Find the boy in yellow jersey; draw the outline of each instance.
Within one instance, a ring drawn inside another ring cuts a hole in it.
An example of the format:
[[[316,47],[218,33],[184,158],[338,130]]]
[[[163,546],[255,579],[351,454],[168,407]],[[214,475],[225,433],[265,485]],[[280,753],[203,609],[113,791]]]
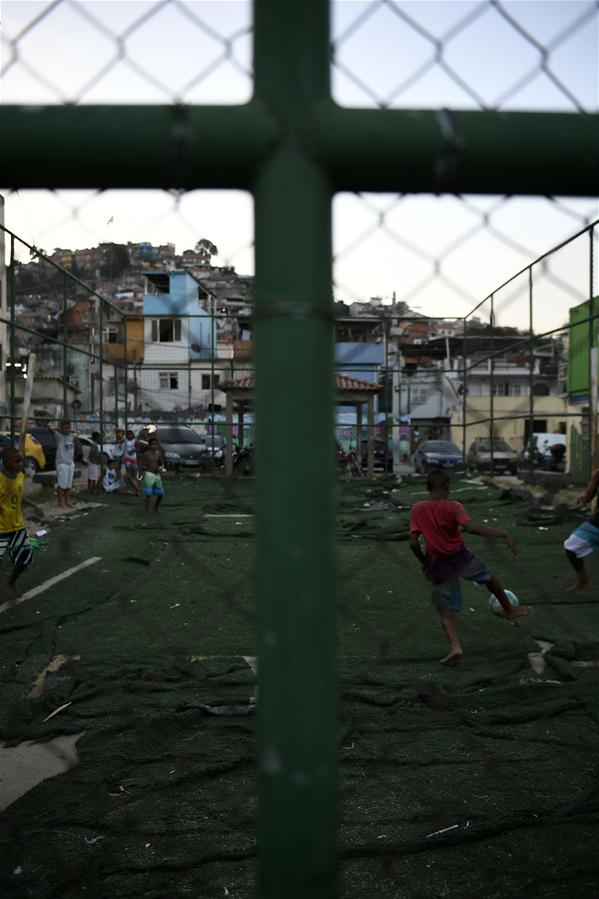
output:
[[[24,475],[22,470],[23,460],[20,452],[14,448],[7,448],[4,452],[2,458],[3,467],[0,471],[0,558],[7,548],[13,564],[13,570],[7,581],[8,586],[15,596],[20,596],[21,592],[16,585],[16,580],[30,564],[32,560],[32,553],[29,546],[22,508],[23,503],[32,508],[39,517],[43,517],[42,511],[23,495]]]

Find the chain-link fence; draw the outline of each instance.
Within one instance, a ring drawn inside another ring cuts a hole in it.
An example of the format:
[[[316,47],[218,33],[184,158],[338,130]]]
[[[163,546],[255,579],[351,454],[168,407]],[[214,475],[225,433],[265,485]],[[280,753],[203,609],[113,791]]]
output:
[[[33,408],[76,420],[81,432],[98,428],[108,443],[117,427],[191,428],[215,462],[218,435],[234,453],[208,477],[179,461],[164,477],[166,498],[146,513],[135,496],[94,497],[42,528],[24,598],[2,606],[6,694],[3,731],[9,750],[48,741],[55,756],[78,747],[78,762],[62,777],[50,777],[7,808],[4,875],[10,896],[250,896],[257,887],[263,897],[347,896],[588,895],[595,883],[591,840],[596,818],[594,605],[561,593],[560,540],[580,517],[570,499],[542,503],[467,477],[453,487],[472,517],[515,531],[523,557],[512,561],[490,541],[481,551],[502,582],[536,610],[516,628],[483,613],[474,587],[466,587],[461,627],[467,656],[456,670],[437,667],[441,644],[419,567],[407,551],[412,506],[428,494],[406,464],[423,438],[452,439],[463,452],[488,438],[491,470],[498,464],[497,439],[525,453],[533,436],[567,427],[567,465],[576,456],[584,479],[592,450],[596,243],[596,157],[596,4],[480,4],[343,3],[333,6],[331,30],[327,3],[194,4],[170,3],[9,5],[4,28],[4,101],[1,158],[7,193],[8,277],[3,313],[4,431],[18,433],[31,355],[56,378]],[[217,233],[202,221],[204,201],[195,188],[249,191],[254,197],[256,276],[249,309],[233,314],[229,300],[215,312],[208,286],[177,265],[144,266],[141,314],[124,311],[110,270],[78,278],[41,246],[81,247],[90,237],[114,247],[139,239],[158,245],[207,234],[252,272],[251,227],[232,201]],[[583,232],[543,260],[534,260],[581,228]],[[41,278],[27,285],[30,249]]]

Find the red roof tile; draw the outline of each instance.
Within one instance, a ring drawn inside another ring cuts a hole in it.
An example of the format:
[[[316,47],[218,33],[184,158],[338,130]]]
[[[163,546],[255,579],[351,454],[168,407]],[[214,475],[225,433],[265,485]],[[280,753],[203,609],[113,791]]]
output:
[[[377,383],[354,378],[343,374],[336,374],[336,386],[338,391],[343,392],[357,392],[361,391],[370,392],[380,392],[381,386]],[[253,391],[255,383],[254,375],[248,375],[243,377],[231,380],[221,385],[221,389],[244,390]]]

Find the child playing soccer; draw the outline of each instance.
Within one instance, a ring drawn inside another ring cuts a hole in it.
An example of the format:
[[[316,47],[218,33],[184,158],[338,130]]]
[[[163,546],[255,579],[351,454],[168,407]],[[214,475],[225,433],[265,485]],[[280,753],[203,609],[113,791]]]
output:
[[[92,444],[89,452],[88,463],[88,490],[92,493],[100,493],[100,488],[101,464],[102,458],[100,443],[100,435],[98,431],[91,434]]]
[[[22,470],[23,462],[21,454],[17,449],[8,447],[4,452],[2,458],[3,467],[0,473],[0,558],[7,548],[13,564],[13,570],[7,581],[8,586],[15,596],[20,596],[21,592],[15,583],[17,579],[32,562],[32,554],[28,541],[26,528],[22,512],[22,504],[29,505],[41,519],[43,514],[39,507],[23,496],[24,475]]]
[[[585,568],[583,559],[594,551],[599,545],[599,511],[596,511],[590,518],[573,531],[563,544],[567,557],[578,576],[577,582],[568,588],[568,592],[574,592],[584,589],[589,583]],[[598,494],[599,486],[599,468],[593,474],[591,479],[584,492],[577,499],[578,504],[589,503]]]
[[[516,556],[517,549],[513,536],[505,529],[495,528],[473,522],[459,502],[449,501],[450,479],[446,472],[438,471],[430,474],[427,479],[427,488],[430,494],[430,500],[416,503],[412,509],[410,531],[410,548],[421,564],[424,574],[433,583],[432,602],[441,616],[441,623],[450,643],[450,651],[440,662],[445,665],[455,665],[464,654],[456,632],[455,613],[462,610],[460,578],[483,584],[496,596],[503,609],[503,616],[509,620],[531,613],[529,606],[512,607],[501,584],[482,559],[476,556],[464,543],[461,530],[482,536],[504,539],[511,553]],[[419,540],[420,536],[424,537],[426,544],[426,553],[422,552]]]
[[[148,449],[141,458],[140,470],[144,473],[144,513],[148,512],[152,495],[156,497],[154,511],[158,513],[160,504],[164,495],[164,491],[162,481],[160,474],[163,466],[163,460],[159,442],[156,437],[150,437],[148,441]]]

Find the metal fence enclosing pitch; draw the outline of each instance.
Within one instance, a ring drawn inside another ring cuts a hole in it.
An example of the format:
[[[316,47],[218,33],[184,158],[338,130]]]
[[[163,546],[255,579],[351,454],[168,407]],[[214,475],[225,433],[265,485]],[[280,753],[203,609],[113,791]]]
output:
[[[597,193],[597,118],[590,114],[341,108],[331,99],[329,6],[327,0],[254,0],[254,96],[242,106],[119,106],[3,107],[0,159],[5,184],[20,188],[234,188],[250,191],[254,197],[256,262],[254,351],[257,472],[257,638],[260,690],[258,743],[260,892],[265,899],[336,895],[338,826],[334,466],[334,386],[331,201],[338,191],[588,196]],[[113,366],[114,393],[105,396],[103,371],[94,386],[101,424],[113,426],[128,415],[124,398],[131,376],[131,346],[119,360],[97,347],[71,347],[58,333],[52,344],[68,372],[75,353],[100,367]],[[489,326],[475,337],[469,316],[464,319],[463,375],[465,383],[483,363],[497,380],[493,361],[507,346],[497,327],[502,300],[498,289],[475,314]],[[501,419],[499,404],[478,411],[471,391],[463,390],[463,434],[478,425],[493,429]],[[553,326],[535,334],[532,310],[534,273],[532,266],[521,275],[531,298],[528,338],[509,346],[525,356],[554,332]],[[110,303],[89,291],[100,340],[112,314]],[[10,362],[17,364],[16,337],[30,332],[8,315]],[[531,363],[530,405],[521,412],[533,431],[537,410]],[[591,285],[588,311],[574,328],[592,327],[596,315]],[[10,428],[16,427],[16,380],[10,380]],[[302,462],[290,477],[286,452],[290,445]],[[486,359],[471,359],[468,341],[475,339],[477,352],[487,342]],[[83,284],[64,278],[65,309],[71,288],[87,290]],[[63,407],[69,405],[69,379],[63,381]],[[18,237],[8,234],[11,249]]]

